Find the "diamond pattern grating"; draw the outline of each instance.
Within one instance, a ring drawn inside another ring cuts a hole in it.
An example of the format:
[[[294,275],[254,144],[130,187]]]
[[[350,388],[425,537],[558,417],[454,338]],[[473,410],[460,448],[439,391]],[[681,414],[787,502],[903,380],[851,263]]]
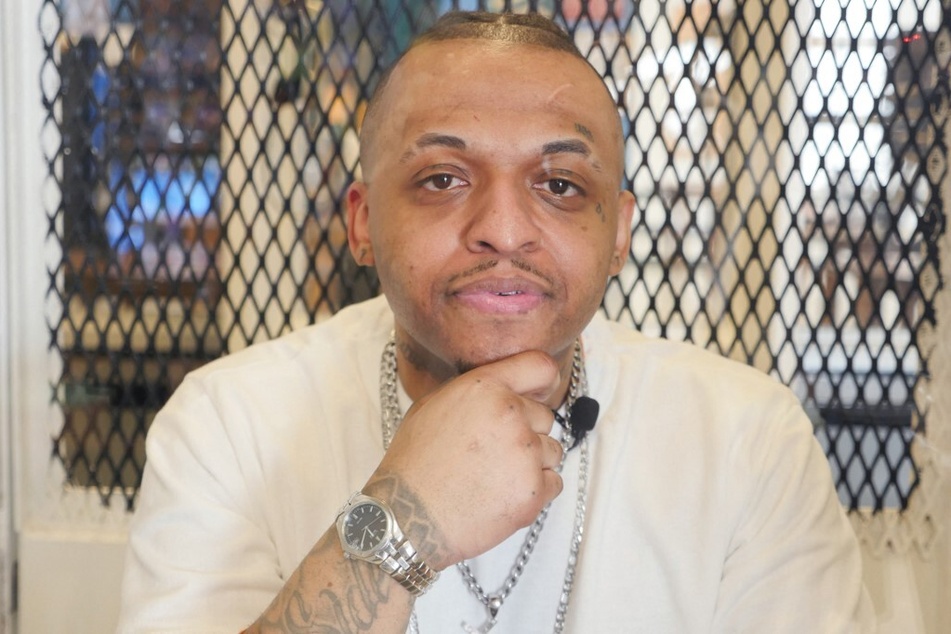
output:
[[[341,203],[348,181],[359,172],[357,124],[379,75],[418,32],[451,7],[542,11],[565,26],[616,95],[626,135],[627,182],[639,201],[626,270],[610,282],[602,310],[650,335],[687,339],[775,375],[801,396],[831,463],[841,499],[849,508],[904,508],[918,480],[910,448],[928,413],[915,396],[928,379],[928,350],[918,349],[918,335],[934,323],[933,299],[939,287],[936,242],[945,225],[940,185],[947,172],[947,151],[941,131],[947,113],[949,36],[943,4],[935,1],[747,2],[482,2],[199,0],[114,0],[86,3],[45,0],[38,17],[48,56],[40,77],[47,116],[41,139],[49,164],[49,237],[61,256],[49,264],[50,345],[61,365],[51,387],[63,419],[50,447],[69,484],[97,488],[104,501],[133,505],[144,461],[144,438],[151,419],[185,373],[216,357],[326,317],[343,306],[376,294],[374,272],[356,267],[347,251]]]

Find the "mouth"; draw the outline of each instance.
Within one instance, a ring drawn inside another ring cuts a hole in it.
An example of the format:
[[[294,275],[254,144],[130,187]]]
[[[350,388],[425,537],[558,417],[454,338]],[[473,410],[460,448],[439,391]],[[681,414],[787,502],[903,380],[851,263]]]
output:
[[[450,296],[466,307],[485,314],[498,315],[524,314],[540,306],[546,301],[548,294],[539,284],[520,278],[491,278],[471,282],[453,291]]]

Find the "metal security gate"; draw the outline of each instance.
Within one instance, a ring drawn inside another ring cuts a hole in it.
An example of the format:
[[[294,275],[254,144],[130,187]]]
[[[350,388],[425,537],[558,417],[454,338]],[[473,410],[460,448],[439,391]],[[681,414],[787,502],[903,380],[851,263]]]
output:
[[[940,132],[947,110],[949,36],[943,4],[935,0],[842,2],[483,2],[199,0],[45,0],[39,17],[48,55],[40,78],[48,112],[42,142],[60,198],[48,202],[49,238],[61,255],[50,263],[50,345],[62,363],[51,387],[63,417],[51,434],[51,450],[67,485],[97,489],[105,505],[117,500],[132,508],[144,461],[143,441],[151,419],[186,372],[212,359],[319,319],[378,291],[373,272],[356,267],[346,249],[342,194],[359,167],[357,126],[379,75],[420,31],[451,7],[541,11],[565,26],[616,95],[626,132],[627,181],[639,201],[629,265],[610,283],[603,310],[649,334],[690,340],[757,367],[793,387],[813,417],[845,504],[851,508],[904,508],[920,477],[910,453],[914,435],[924,433],[929,350],[919,346],[920,334],[934,324],[933,301],[938,288],[936,240],[945,226],[939,184],[947,172],[947,151]]]

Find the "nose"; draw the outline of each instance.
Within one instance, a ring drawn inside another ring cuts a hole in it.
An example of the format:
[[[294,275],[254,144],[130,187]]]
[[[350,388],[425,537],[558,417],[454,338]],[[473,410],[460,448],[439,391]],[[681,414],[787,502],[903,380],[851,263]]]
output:
[[[526,189],[511,183],[497,183],[470,199],[471,208],[466,229],[466,245],[472,251],[511,255],[533,251],[539,245],[541,234],[533,208],[532,196]]]

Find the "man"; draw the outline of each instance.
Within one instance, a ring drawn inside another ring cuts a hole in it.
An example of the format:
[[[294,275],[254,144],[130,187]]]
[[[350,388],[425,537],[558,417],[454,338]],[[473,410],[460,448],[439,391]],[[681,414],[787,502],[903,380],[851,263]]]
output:
[[[265,632],[356,631],[646,632],[854,632],[872,628],[856,542],[834,494],[827,463],[794,396],[766,376],[693,347],[647,339],[596,315],[608,278],[620,270],[628,252],[634,198],[621,188],[623,138],[616,110],[600,78],[558,28],[540,17],[452,14],[414,44],[376,92],[362,129],[362,180],[348,191],[349,242],[358,264],[376,266],[385,296],[343,311],[333,320],[215,362],[190,376],[156,419],[148,441],[148,461],[127,566],[121,631]],[[561,426],[588,427],[597,416],[596,428],[579,442]],[[597,415],[584,394],[601,403]]]

